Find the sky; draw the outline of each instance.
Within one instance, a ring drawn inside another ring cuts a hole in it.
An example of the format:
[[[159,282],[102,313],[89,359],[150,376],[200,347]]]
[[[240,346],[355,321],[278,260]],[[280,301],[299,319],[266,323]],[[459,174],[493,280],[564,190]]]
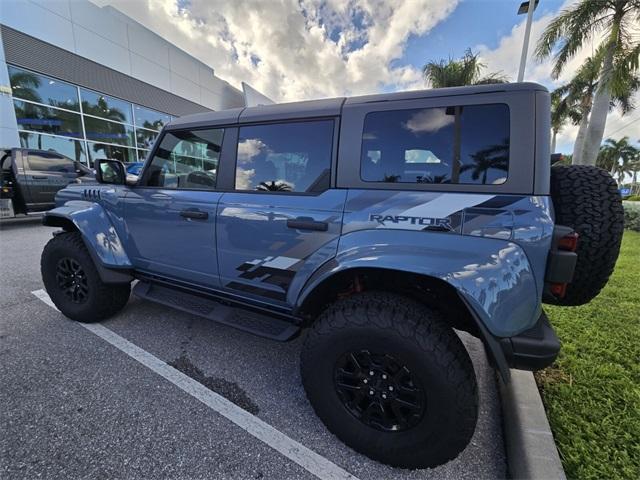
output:
[[[516,15],[521,0],[169,0],[92,0],[101,5],[110,4],[187,52],[212,67],[217,75],[238,88],[243,80],[276,101],[287,101],[429,88],[422,76],[422,67],[427,61],[461,56],[468,47],[479,54],[488,72],[501,72],[515,82],[520,59],[526,15]],[[570,61],[559,79],[551,79],[552,59],[539,61],[532,57],[536,41],[551,19],[577,0],[541,0],[535,12],[525,80],[540,83],[551,89],[569,80],[592,51],[593,45],[587,45]],[[626,135],[637,145],[640,140],[640,109],[623,116],[615,110],[609,116],[604,137],[620,138]],[[570,154],[578,127],[569,124],[559,134],[557,151]],[[640,107],[640,93],[635,102]]]

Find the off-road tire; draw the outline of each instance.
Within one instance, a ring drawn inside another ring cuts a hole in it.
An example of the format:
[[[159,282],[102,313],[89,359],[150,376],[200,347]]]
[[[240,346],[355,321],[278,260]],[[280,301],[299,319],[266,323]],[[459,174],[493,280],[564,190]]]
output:
[[[577,250],[578,257],[573,279],[567,287],[566,295],[562,298],[547,302],[559,305],[572,306],[583,305],[595,298],[606,284],[614,268],[619,253],[624,227],[622,202],[615,180],[604,170],[593,166],[575,165],[559,165],[551,168],[551,195],[554,207],[556,223],[573,228],[579,235]]]
[[[98,322],[115,314],[125,306],[130,296],[130,283],[109,284],[102,282],[94,263],[79,232],[65,232],[55,236],[46,244],[41,257],[41,272],[45,288],[51,299],[58,309],[70,319],[85,323]],[[88,289],[86,300],[81,303],[75,303],[68,298],[58,283],[56,276],[58,262],[63,259],[70,258],[79,264],[83,271]]]
[[[301,377],[309,400],[317,414],[331,432],[353,449],[375,460],[400,468],[425,468],[440,465],[456,457],[468,444],[475,430],[478,408],[477,384],[472,363],[461,341],[437,311],[403,296],[384,292],[365,292],[338,301],[322,313],[308,332],[301,355]],[[402,431],[382,431],[364,423],[350,412],[340,398],[334,383],[335,364],[346,352],[358,349],[380,351],[401,359],[416,376],[425,391],[426,406],[423,415],[414,427]]]

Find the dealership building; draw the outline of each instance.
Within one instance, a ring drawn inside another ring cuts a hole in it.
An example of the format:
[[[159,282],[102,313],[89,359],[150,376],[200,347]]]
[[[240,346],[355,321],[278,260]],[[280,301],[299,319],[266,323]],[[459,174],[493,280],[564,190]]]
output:
[[[144,159],[163,125],[174,117],[199,112],[270,103],[269,99],[243,83],[241,91],[217,76],[212,68],[183,51],[114,8],[85,0],[2,0],[0,6],[0,148],[19,147],[56,151],[77,160],[91,165],[96,158],[115,158],[128,163]]]

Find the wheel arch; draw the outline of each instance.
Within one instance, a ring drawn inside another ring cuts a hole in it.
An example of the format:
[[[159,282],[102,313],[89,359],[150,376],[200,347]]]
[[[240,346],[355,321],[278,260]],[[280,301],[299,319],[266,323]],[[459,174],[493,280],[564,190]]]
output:
[[[125,251],[118,235],[103,207],[96,203],[81,201],[70,201],[63,206],[50,210],[44,214],[42,222],[45,226],[62,228],[64,232],[79,232],[84,243],[91,256],[103,282],[108,283],[121,283],[130,282],[133,278],[130,272],[132,265]]]
[[[76,225],[70,218],[50,212],[46,212],[43,218],[42,222],[44,226],[54,227],[58,227],[62,228],[66,232],[80,231]]]
[[[439,278],[429,275],[377,267],[355,267],[342,270],[327,276],[306,293],[296,311],[304,320],[304,326],[310,326],[322,312],[335,300],[360,292],[381,290],[407,296],[421,303],[441,310],[450,327],[454,329],[466,331],[483,342],[490,363],[498,369],[505,382],[510,378],[508,363],[496,337],[489,332],[469,302],[454,286]]]
[[[442,279],[429,275],[406,271],[377,267],[349,267],[329,274],[303,293],[296,310],[307,322],[311,322],[331,303],[339,298],[366,291],[381,290],[404,295],[414,298],[421,303],[426,303],[433,307],[441,307],[435,300],[436,295],[441,295],[453,302],[452,307],[467,313],[467,309],[456,292],[455,288]],[[466,313],[454,327],[474,334],[478,332],[472,321]]]

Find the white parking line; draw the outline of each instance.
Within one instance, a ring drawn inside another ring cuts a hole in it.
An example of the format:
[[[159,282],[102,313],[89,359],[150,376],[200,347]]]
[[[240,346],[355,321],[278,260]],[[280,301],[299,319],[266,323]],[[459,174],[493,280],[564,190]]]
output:
[[[197,399],[212,409],[269,446],[299,465],[320,479],[345,479],[358,480],[357,478],[335,464],[279,431],[220,395],[212,391],[153,355],[137,346],[100,324],[89,324],[77,323],[172,383],[183,391]],[[57,309],[46,292],[42,289],[30,292],[53,309]]]

